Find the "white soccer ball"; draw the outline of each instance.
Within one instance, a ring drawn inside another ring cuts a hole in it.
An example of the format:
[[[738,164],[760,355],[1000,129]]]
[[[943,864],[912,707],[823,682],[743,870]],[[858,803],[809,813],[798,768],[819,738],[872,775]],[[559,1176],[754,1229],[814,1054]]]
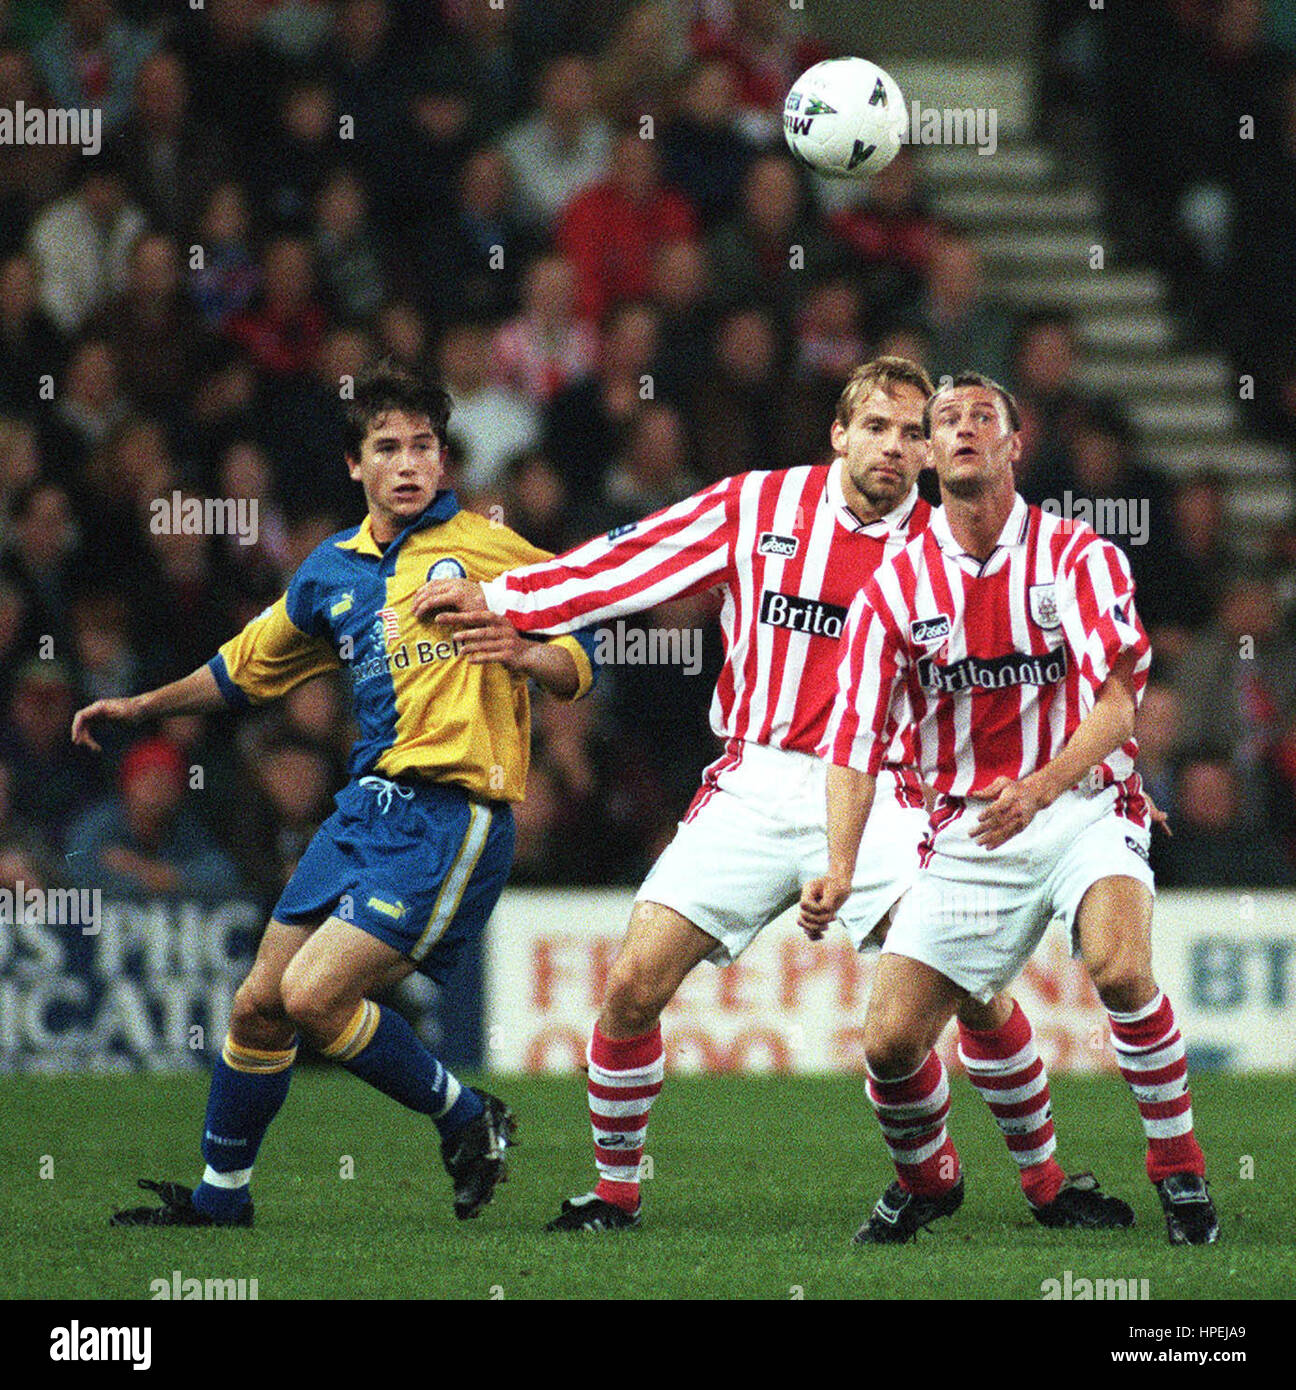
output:
[[[896,81],[880,67],[860,57],[846,57],[822,61],[807,69],[792,86],[784,102],[783,125],[785,139],[794,156],[826,178],[862,179],[886,167],[895,157],[908,128],[904,98]]]

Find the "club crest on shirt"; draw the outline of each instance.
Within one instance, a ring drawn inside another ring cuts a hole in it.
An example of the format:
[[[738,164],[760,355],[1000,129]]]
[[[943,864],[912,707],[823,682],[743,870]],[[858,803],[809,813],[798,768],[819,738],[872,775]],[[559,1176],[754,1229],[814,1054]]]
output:
[[[379,610],[376,616],[374,632],[375,643],[381,651],[399,636],[399,621],[397,613],[394,608],[387,607]]]
[[[911,640],[919,645],[947,638],[950,632],[950,619],[948,615],[942,614],[934,617],[913,619],[909,626]]]
[[[757,550],[759,555],[788,559],[795,557],[799,548],[799,538],[769,532],[760,534]]]
[[[1029,611],[1031,618],[1036,625],[1045,630],[1055,629],[1060,626],[1060,620],[1053,583],[1031,585],[1028,594]]]
[[[466,569],[459,560],[453,557],[443,557],[432,564],[427,572],[427,581],[443,579],[466,578]]]

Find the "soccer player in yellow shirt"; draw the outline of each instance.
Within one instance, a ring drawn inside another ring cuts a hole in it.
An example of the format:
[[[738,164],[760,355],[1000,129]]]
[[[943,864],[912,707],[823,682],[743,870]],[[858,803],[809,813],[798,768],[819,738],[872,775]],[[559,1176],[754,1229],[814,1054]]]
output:
[[[447,978],[465,942],[481,933],[507,878],[515,839],[511,806],[524,795],[529,751],[528,678],[565,700],[585,695],[594,680],[590,640],[577,636],[542,642],[524,639],[505,623],[463,634],[413,615],[410,600],[430,577],[485,579],[548,556],[506,528],[459,508],[453,492],[441,488],[450,396],[438,385],[385,363],[358,378],[346,423],[346,461],[368,504],[365,521],[324,541],[301,565],[284,594],[200,668],[179,681],[134,697],[98,701],[75,714],[72,740],[97,750],[90,728],[97,719],[137,721],[272,700],[322,672],[350,668],[358,733],[336,810],[319,828],[275,907],[250,973],[238,990],[223,1051],[214,1066],[202,1146],[206,1172],[197,1188],[141,1180],[163,1203],[116,1213],[114,1225],[251,1225],[251,1170],[261,1140],[286,1096],[299,1037],[381,1091],[434,1120],[460,1219],[477,1215],[505,1174],[504,1153],[515,1123],[501,1099],[461,1086],[397,1013],[371,999],[417,969],[439,983]]]

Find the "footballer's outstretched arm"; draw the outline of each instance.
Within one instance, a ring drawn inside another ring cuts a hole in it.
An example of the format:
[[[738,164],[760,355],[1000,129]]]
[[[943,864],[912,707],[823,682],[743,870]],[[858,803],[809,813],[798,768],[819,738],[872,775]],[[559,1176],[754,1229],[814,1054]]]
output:
[[[731,565],[739,495],[744,479],[739,474],[629,526],[588,541],[555,558],[511,569],[483,585],[466,579],[435,580],[424,585],[413,598],[413,612],[421,618],[433,618],[459,630],[472,626],[487,613],[503,616],[520,631],[553,635],[649,609],[669,600],[699,593],[720,583]]]
[[[97,752],[102,750],[90,732],[90,726],[97,718],[132,723],[173,715],[209,712],[224,708],[225,701],[209,665],[204,665],[180,680],[134,696],[98,700],[76,712],[72,722],[71,738],[73,742]]]

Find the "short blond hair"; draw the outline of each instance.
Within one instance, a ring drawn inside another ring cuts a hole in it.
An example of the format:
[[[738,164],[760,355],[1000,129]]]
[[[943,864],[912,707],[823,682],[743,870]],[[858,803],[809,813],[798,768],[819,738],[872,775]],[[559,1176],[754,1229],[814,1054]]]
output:
[[[900,386],[908,386],[920,392],[925,400],[930,397],[934,389],[932,381],[921,365],[907,358],[896,356],[882,356],[858,366],[847,381],[837,401],[835,417],[844,429],[848,427],[858,406],[877,388],[890,393]]]

